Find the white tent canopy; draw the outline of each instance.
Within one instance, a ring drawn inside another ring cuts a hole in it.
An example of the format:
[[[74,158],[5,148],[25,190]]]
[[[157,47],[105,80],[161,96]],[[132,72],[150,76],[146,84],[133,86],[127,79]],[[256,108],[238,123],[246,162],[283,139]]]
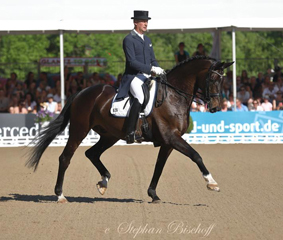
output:
[[[118,1],[114,0],[107,1],[75,0],[13,0],[5,1],[1,0],[0,28],[0,34],[23,34],[60,33],[61,59],[61,82],[62,86],[61,90],[64,94],[63,67],[63,32],[74,32],[87,33],[94,32],[99,33],[128,32],[133,26],[132,22],[129,18],[133,16],[133,10],[149,10],[149,15],[152,19],[149,24],[149,32],[161,33],[176,32],[199,32],[221,30],[232,31],[233,43],[233,60],[236,61],[235,50],[235,30],[244,31],[283,31],[283,16],[282,12],[283,6],[283,0],[213,0],[204,0],[200,1],[194,0],[165,0],[159,1],[145,0],[138,2],[131,0],[122,0]],[[234,64],[234,89],[236,86],[235,82],[236,64]],[[234,91],[234,99],[236,94]]]
[[[111,1],[69,0],[28,0],[24,1],[20,0],[10,0],[8,1],[1,1],[0,32],[3,34],[15,32],[20,33],[53,33],[60,30],[68,31],[91,32],[125,32],[132,28],[132,22],[128,20],[133,16],[133,10],[148,10],[149,14],[152,19],[149,26],[149,31],[160,32],[181,32],[212,31],[216,29],[230,30],[234,27],[240,30],[283,30],[283,16],[282,14],[283,4],[282,0],[214,0],[204,0],[200,1],[194,0],[167,0],[159,1],[145,0],[138,2],[130,0]]]

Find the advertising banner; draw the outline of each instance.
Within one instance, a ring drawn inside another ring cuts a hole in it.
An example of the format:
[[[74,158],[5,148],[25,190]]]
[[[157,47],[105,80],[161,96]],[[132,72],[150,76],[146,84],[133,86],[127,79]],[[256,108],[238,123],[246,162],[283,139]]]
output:
[[[194,127],[191,133],[194,134],[239,134],[256,133],[261,134],[266,133],[270,134],[275,133],[273,134],[283,133],[283,111],[270,111],[268,112],[219,112],[211,114],[211,113],[192,112],[191,115],[193,119]]]
[[[215,143],[283,143],[283,111],[272,111],[270,112],[228,112],[208,113],[192,112],[191,114],[194,126],[192,132],[189,134],[184,134],[183,137],[188,143],[204,144]],[[0,146],[19,146],[28,145],[31,141],[38,133],[42,127],[42,125],[35,122],[35,114],[0,114]],[[65,146],[69,136],[68,126],[63,132],[53,140],[51,146]],[[83,141],[81,145],[89,146],[95,144],[99,139],[99,135],[91,130],[87,136]],[[119,145],[123,145],[126,143],[122,140],[118,142]]]
[[[65,57],[64,60],[64,65],[68,66],[69,67],[80,66],[89,65],[87,66],[105,67],[107,64],[107,62],[105,58],[85,57]],[[60,66],[60,58],[49,58],[45,57],[47,58],[41,58],[40,61],[40,65],[43,66]]]

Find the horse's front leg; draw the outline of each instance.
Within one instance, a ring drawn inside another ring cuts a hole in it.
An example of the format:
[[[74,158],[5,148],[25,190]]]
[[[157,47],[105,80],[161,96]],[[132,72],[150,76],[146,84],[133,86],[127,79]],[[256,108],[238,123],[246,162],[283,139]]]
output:
[[[201,157],[198,152],[195,151],[181,136],[176,134],[171,137],[170,142],[171,146],[178,151],[182,153],[188,157],[194,162],[196,163],[202,173],[204,178],[207,183],[207,189],[219,192],[221,190],[220,189],[217,183],[209,172],[205,166]]]
[[[154,203],[158,203],[160,202],[160,198],[158,197],[156,193],[156,189],[159,179],[161,175],[166,162],[173,149],[172,147],[168,146],[161,146],[161,148],[160,148],[154,172],[150,185],[148,189],[148,195],[152,198],[152,202]]]

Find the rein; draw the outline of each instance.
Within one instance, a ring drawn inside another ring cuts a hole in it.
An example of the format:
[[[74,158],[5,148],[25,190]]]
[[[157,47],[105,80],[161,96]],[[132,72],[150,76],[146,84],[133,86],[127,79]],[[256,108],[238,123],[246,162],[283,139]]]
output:
[[[187,101],[189,97],[193,98],[193,101],[200,104],[204,104],[202,102],[198,101],[195,99],[196,97],[203,101],[205,103],[209,103],[211,98],[212,97],[216,97],[220,95],[221,94],[217,93],[211,94],[209,91],[209,83],[211,80],[211,74],[214,73],[221,77],[221,81],[223,77],[223,75],[212,69],[215,65],[216,64],[212,64],[209,69],[206,79],[206,90],[204,95],[202,92],[197,91],[196,93],[200,94],[200,96],[196,96],[198,95],[188,93],[174,86],[167,81],[167,78],[165,73],[163,76],[162,74],[159,82],[165,86],[165,90],[163,91],[162,98],[161,100],[156,100],[156,107],[160,107],[166,98],[167,96],[167,86],[171,88],[179,95],[183,97],[184,97]]]

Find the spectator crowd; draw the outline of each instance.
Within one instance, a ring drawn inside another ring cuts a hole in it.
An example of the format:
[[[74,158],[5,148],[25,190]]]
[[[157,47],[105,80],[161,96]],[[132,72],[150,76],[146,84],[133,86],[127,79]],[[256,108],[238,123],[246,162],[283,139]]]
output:
[[[231,111],[235,111],[235,105],[236,107],[236,111],[262,111],[283,110],[283,101],[282,97],[283,91],[283,84],[282,79],[283,75],[279,66],[276,66],[274,70],[270,69],[267,69],[266,73],[259,72],[257,76],[253,76],[249,77],[247,71],[245,70],[242,71],[241,76],[236,76],[237,94],[236,103],[234,103],[233,96],[233,86],[232,71],[228,71],[224,79],[222,93],[222,112]],[[201,104],[194,102],[191,107],[191,111],[196,112],[203,112],[207,111],[207,108]]]
[[[21,80],[17,79],[17,75],[14,71],[7,79],[0,78],[0,113],[22,114],[31,113],[36,113],[41,110],[44,109],[54,113],[59,113],[61,110],[61,91],[60,74],[48,74],[42,71],[37,79],[33,72],[29,72],[25,80]],[[236,105],[236,111],[262,111],[283,110],[283,85],[281,68],[277,66],[274,70],[269,69],[264,73],[260,72],[255,76],[249,76],[247,71],[243,70],[240,76],[236,76],[237,90],[237,98],[235,104],[233,100],[233,88],[232,71],[228,71],[224,78],[222,93],[222,111],[234,111],[234,105]],[[66,99],[73,94],[87,87],[99,84],[109,84],[118,88],[122,77],[122,73],[115,77],[108,73],[100,74],[96,72],[88,76],[83,74],[83,72],[71,73],[68,67],[64,67],[65,89],[65,94],[64,98]],[[203,112],[207,111],[206,106],[200,103],[202,101],[198,99],[191,105],[191,111],[196,112]],[[183,43],[179,45],[182,53]]]
[[[6,113],[17,114],[36,113],[43,109],[53,113],[59,113],[61,110],[61,89],[60,74],[49,74],[45,72],[41,72],[38,78],[35,78],[35,74],[33,72],[29,72],[25,80],[19,80],[16,73],[12,72],[9,78],[0,78],[0,113]],[[64,68],[65,88],[65,94],[64,98],[66,99],[73,94],[78,92],[87,87],[99,84],[109,84],[117,88],[118,88],[123,74],[118,74],[117,78],[108,73],[100,74],[96,72],[88,76],[84,75],[83,72],[71,73],[70,74],[68,66]]]

